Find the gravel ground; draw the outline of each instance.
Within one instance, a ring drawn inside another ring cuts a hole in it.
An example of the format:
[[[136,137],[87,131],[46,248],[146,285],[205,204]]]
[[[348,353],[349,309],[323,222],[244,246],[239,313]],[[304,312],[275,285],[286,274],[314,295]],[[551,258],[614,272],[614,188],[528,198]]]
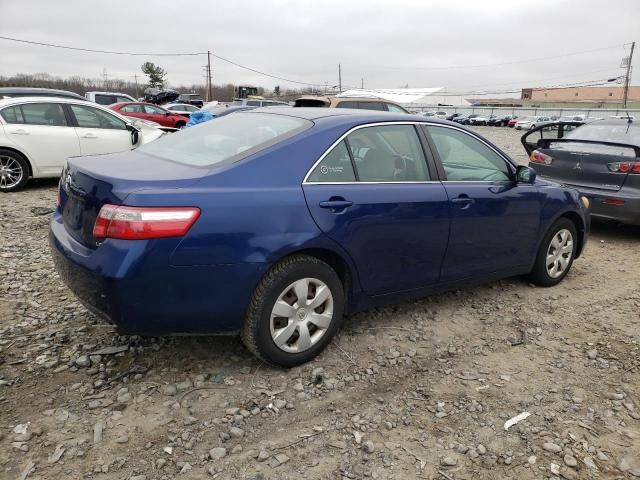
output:
[[[255,360],[236,338],[145,338],[121,336],[82,308],[53,271],[46,239],[49,214],[55,198],[55,181],[33,183],[27,190],[0,198],[0,479],[83,479],[126,480],[185,479],[436,479],[625,478],[640,477],[640,388],[638,254],[640,231],[626,227],[595,224],[587,250],[561,285],[550,289],[536,288],[519,279],[510,279],[351,316],[330,347],[312,363],[290,370],[274,369]],[[509,128],[478,128],[521,162],[526,161],[517,133]],[[531,415],[505,430],[504,422],[525,411]]]

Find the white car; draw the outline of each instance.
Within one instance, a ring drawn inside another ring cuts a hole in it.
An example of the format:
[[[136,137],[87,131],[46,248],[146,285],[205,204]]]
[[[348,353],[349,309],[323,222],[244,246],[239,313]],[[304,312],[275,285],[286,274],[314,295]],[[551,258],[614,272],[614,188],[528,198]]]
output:
[[[20,97],[0,100],[0,192],[8,192],[18,190],[26,184],[29,178],[54,178],[59,176],[68,157],[109,153],[130,150],[159,137],[165,133],[150,122],[133,121],[97,104],[86,101],[51,97]]]
[[[188,104],[172,103],[174,104],[166,104],[161,106],[170,111],[184,116],[190,118],[191,113],[195,112],[200,110],[200,108],[196,106]]]
[[[524,129],[528,130],[543,124],[552,122],[551,117],[533,116],[529,116],[517,121],[514,127],[518,130]]]
[[[137,101],[127,94],[115,92],[104,92],[93,91],[85,93],[85,98],[90,101],[103,105],[110,105],[114,103],[127,102],[133,102]]]
[[[434,117],[442,119],[446,119],[446,118],[448,115],[448,113],[444,111],[436,111],[432,112],[427,112],[423,114],[423,116],[428,117]]]
[[[480,114],[476,115],[478,116],[469,117],[469,121],[471,125],[477,125],[486,126],[491,118],[490,115]]]

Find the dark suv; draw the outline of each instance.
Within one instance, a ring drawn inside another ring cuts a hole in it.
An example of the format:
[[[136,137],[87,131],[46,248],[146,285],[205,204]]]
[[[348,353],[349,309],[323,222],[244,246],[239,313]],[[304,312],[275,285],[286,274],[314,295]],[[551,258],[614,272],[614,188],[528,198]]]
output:
[[[204,102],[201,95],[197,94],[180,94],[178,98],[174,103],[190,104],[201,108],[204,104]]]

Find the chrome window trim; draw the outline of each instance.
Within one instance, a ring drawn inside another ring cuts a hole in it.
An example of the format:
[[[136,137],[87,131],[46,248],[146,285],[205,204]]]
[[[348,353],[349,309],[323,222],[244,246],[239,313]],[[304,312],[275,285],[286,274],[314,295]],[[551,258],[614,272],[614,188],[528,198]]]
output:
[[[405,121],[393,121],[389,122],[380,122],[358,125],[350,129],[338,138],[319,158],[311,167],[305,175],[302,185],[342,185],[361,184],[365,185],[369,184],[393,184],[448,183],[470,182],[491,184],[496,182],[490,181],[477,181],[473,180],[451,181],[447,180],[409,181],[403,181],[361,182],[357,181],[345,182],[311,182],[307,181],[309,177],[314,170],[332,150],[335,147],[349,135],[353,132],[360,129],[370,127],[392,125],[434,126],[439,127],[448,128],[459,131],[481,142],[507,163],[510,167],[515,168],[515,165],[507,158],[484,140],[470,132],[457,126],[431,122]]]

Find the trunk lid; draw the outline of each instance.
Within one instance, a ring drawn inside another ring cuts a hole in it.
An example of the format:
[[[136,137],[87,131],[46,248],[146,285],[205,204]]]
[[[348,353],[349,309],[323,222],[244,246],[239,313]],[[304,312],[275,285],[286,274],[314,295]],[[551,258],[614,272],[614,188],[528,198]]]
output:
[[[547,165],[535,163],[529,163],[539,174],[550,178],[561,183],[609,191],[618,191],[624,184],[629,174],[620,172],[613,172],[608,168],[608,164],[635,161],[640,154],[640,149],[632,145],[593,141],[566,139],[545,139],[540,141],[538,151],[553,158],[551,163]]]
[[[128,196],[133,192],[145,189],[180,189],[198,182],[209,170],[166,161],[153,156],[135,151],[74,158],[69,160],[62,174],[59,188],[60,200],[60,209],[62,213],[65,229],[76,240],[87,247],[95,249],[98,245],[93,236],[93,228],[100,208],[107,203],[116,205],[125,204]]]

